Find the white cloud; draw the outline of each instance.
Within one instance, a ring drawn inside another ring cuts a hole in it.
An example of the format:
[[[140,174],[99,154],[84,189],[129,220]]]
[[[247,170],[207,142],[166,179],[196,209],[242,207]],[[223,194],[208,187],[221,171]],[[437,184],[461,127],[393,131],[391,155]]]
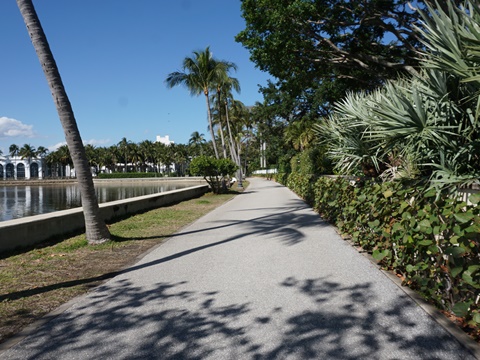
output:
[[[83,141],[84,145],[91,144],[89,145],[100,146],[110,143],[110,140],[108,139],[91,139],[87,141]],[[48,149],[50,152],[54,152],[55,151],[60,147],[68,144],[64,141],[48,147]]]
[[[58,143],[54,145],[48,147],[48,149],[50,152],[54,152],[55,151],[60,147],[67,144],[66,142],[61,142],[59,143]]]
[[[35,134],[33,130],[33,125],[27,125],[18,120],[6,117],[0,117],[0,138],[21,137],[21,136],[26,137],[33,137]]]
[[[84,145],[88,145],[87,144],[95,146],[101,146],[107,144],[108,144],[111,142],[110,139],[91,139],[87,141],[83,140]]]

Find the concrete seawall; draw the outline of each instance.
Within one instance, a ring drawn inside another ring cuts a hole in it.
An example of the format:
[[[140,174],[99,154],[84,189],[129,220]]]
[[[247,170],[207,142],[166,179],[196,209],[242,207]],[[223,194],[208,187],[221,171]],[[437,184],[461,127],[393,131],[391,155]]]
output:
[[[11,250],[19,247],[23,247],[36,244],[55,236],[76,232],[85,228],[84,216],[82,208],[77,208],[33,216],[24,218],[0,222],[0,252]],[[105,203],[99,205],[101,213],[106,222],[128,215],[152,209],[193,198],[200,196],[209,190],[208,185],[199,185],[183,189],[175,190]]]

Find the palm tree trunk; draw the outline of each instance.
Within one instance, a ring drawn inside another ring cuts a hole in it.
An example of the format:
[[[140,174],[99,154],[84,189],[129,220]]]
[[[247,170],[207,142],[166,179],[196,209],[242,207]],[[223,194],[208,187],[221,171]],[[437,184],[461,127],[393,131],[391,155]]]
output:
[[[207,113],[210,129],[211,136],[212,138],[212,142],[216,158],[217,159],[219,159],[218,151],[216,146],[215,137],[214,133],[212,120],[211,115],[210,103],[209,99],[208,92],[205,92],[206,101],[207,109]]]
[[[227,153],[225,143],[223,127],[221,121],[221,119],[219,119],[220,123],[219,124],[219,128],[221,140],[222,147],[223,153],[224,158],[227,158]]]
[[[235,147],[232,134],[229,120],[228,105],[229,104],[225,103],[226,116],[227,128],[229,134],[231,155],[232,155],[232,159],[237,165],[241,166],[241,164],[239,162],[239,161]]]
[[[70,102],[67,95],[55,61],[47,40],[33,5],[32,0],[16,0],[21,13],[50,88],[65,135],[74,165],[81,194],[81,198],[85,220],[86,236],[89,243],[99,243],[107,241],[110,237],[110,233],[100,213],[93,182],[85,151]]]
[[[220,129],[221,139],[222,145],[223,155],[225,159],[227,158],[227,154],[224,136],[223,127],[221,116],[221,93],[219,89],[217,89],[218,103],[218,117]]]

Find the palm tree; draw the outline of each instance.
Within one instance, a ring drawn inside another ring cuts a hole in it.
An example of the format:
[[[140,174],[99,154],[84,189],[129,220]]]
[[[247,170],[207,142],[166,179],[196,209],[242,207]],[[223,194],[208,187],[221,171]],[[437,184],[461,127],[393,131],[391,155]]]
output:
[[[99,243],[107,241],[110,237],[109,231],[100,213],[94,187],[92,175],[89,167],[84,148],[71,105],[65,90],[59,71],[38,17],[32,2],[32,0],[17,0],[17,4],[25,23],[32,42],[40,62],[50,88],[65,135],[66,140],[71,152],[76,171],[78,184],[80,190],[83,209],[85,219],[86,237],[89,243]]]
[[[147,167],[152,165],[153,163],[154,165],[154,145],[152,141],[148,140],[144,140],[138,144],[140,154],[141,154],[143,161],[143,165],[144,169],[142,170],[146,171]]]
[[[18,145],[14,144],[13,144],[9,146],[9,153],[11,157],[14,157],[18,155],[19,149]]]
[[[144,164],[144,158],[141,150],[137,144],[135,143],[131,143],[129,149],[130,159],[132,163],[133,166],[134,164],[135,171],[138,171],[139,166],[141,169],[143,162]]]
[[[55,151],[56,155],[56,159],[61,166],[61,174],[66,177],[66,171],[65,173],[66,166],[73,166],[73,162],[70,153],[69,147],[66,145],[62,145]]]
[[[305,119],[299,119],[292,122],[285,128],[284,133],[284,138],[287,143],[291,143],[294,149],[298,151],[302,151],[312,145],[315,139],[315,135],[313,129],[313,122]]]
[[[29,161],[30,163],[31,158],[35,157],[36,155],[36,149],[32,146],[29,144],[24,144],[22,148],[18,151],[18,155],[23,159],[27,158]]]
[[[228,106],[228,99],[232,98],[232,88],[239,92],[240,92],[240,87],[238,79],[230,77],[228,73],[231,69],[235,70],[237,69],[236,65],[232,63],[227,63],[225,69],[225,71],[221,73],[219,78],[216,84],[216,93],[218,113],[218,118],[220,126],[222,145],[224,155],[225,159],[227,157],[222,124],[223,102],[225,105],[225,121],[228,122]],[[227,124],[228,129],[228,123]]]
[[[94,168],[95,174],[98,174],[99,170],[99,160],[98,151],[96,147],[90,144],[85,145],[85,150],[88,161],[90,168]]]
[[[48,153],[48,149],[43,146],[39,146],[36,151],[36,156],[41,158],[45,157]]]
[[[177,176],[184,176],[187,163],[188,159],[188,145],[182,144],[176,144],[174,148],[174,163],[176,164],[175,168],[177,172]]]
[[[240,92],[240,88],[239,83],[237,79],[228,77],[224,82],[222,88],[223,97],[223,101],[225,106],[225,116],[228,134],[229,136],[229,143],[232,160],[239,166],[239,171],[241,170],[241,166],[238,153],[235,148],[232,131],[232,127],[230,123],[229,108],[229,104],[237,104],[243,106],[243,103],[235,101],[231,92],[232,88],[239,92]]]
[[[214,130],[212,120],[209,96],[210,90],[214,88],[219,80],[234,64],[224,61],[215,60],[208,46],[204,51],[193,51],[193,57],[186,57],[183,61],[182,72],[173,72],[168,75],[165,81],[166,85],[170,88],[179,85],[184,85],[190,91],[191,95],[197,96],[203,93],[206,99],[207,113],[209,124],[209,128],[216,158],[219,158],[215,140]]]
[[[117,154],[118,150],[116,146],[114,144],[113,146],[106,148],[102,147],[98,149],[98,163],[100,170],[101,171],[103,167],[111,171],[115,171],[115,167],[117,163]]]
[[[117,145],[121,154],[123,155],[125,165],[124,170],[124,172],[127,172],[127,165],[129,160],[129,156],[130,148],[132,143],[124,137]]]
[[[22,148],[18,151],[18,155],[20,156],[22,160],[26,158],[28,161],[28,167],[30,170],[31,163],[31,159],[36,156],[36,149],[32,146],[29,144],[24,144]]]
[[[51,152],[45,156],[45,161],[47,165],[47,174],[51,177],[57,177],[58,175],[58,165],[59,163],[57,159],[57,153],[55,152]]]
[[[167,146],[164,144],[160,142],[155,142],[154,145],[154,157],[157,171],[160,172],[161,166],[165,157],[166,150]]]
[[[203,146],[206,142],[205,138],[203,133],[199,133],[198,131],[194,131],[191,135],[189,141],[189,146],[193,149],[194,149],[196,154],[198,155],[197,151],[195,150],[200,149],[199,151],[200,155],[203,155]]]

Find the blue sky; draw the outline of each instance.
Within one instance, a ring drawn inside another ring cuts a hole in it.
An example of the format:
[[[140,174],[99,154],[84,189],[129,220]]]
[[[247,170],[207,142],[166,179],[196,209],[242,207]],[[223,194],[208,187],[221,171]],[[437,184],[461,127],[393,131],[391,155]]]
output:
[[[154,141],[157,135],[168,136],[177,143],[187,143],[192,132],[199,131],[208,138],[205,97],[192,97],[184,87],[167,89],[164,82],[169,72],[181,70],[181,61],[195,50],[203,50],[208,45],[216,58],[233,62],[238,66],[238,71],[231,75],[238,78],[242,89],[235,97],[247,105],[263,100],[257,85],[266,85],[269,75],[258,70],[249,59],[249,52],[233,39],[244,27],[239,0],[90,0],[75,1],[55,0],[34,0],[34,4],[56,60],[66,89],[70,98],[83,141],[98,146],[109,146],[117,143],[124,137],[133,142],[148,140]],[[35,147],[44,146],[51,150],[66,142],[46,81],[18,9],[15,0],[1,0],[0,6],[0,149],[6,154],[11,144],[22,145],[26,143]]]

